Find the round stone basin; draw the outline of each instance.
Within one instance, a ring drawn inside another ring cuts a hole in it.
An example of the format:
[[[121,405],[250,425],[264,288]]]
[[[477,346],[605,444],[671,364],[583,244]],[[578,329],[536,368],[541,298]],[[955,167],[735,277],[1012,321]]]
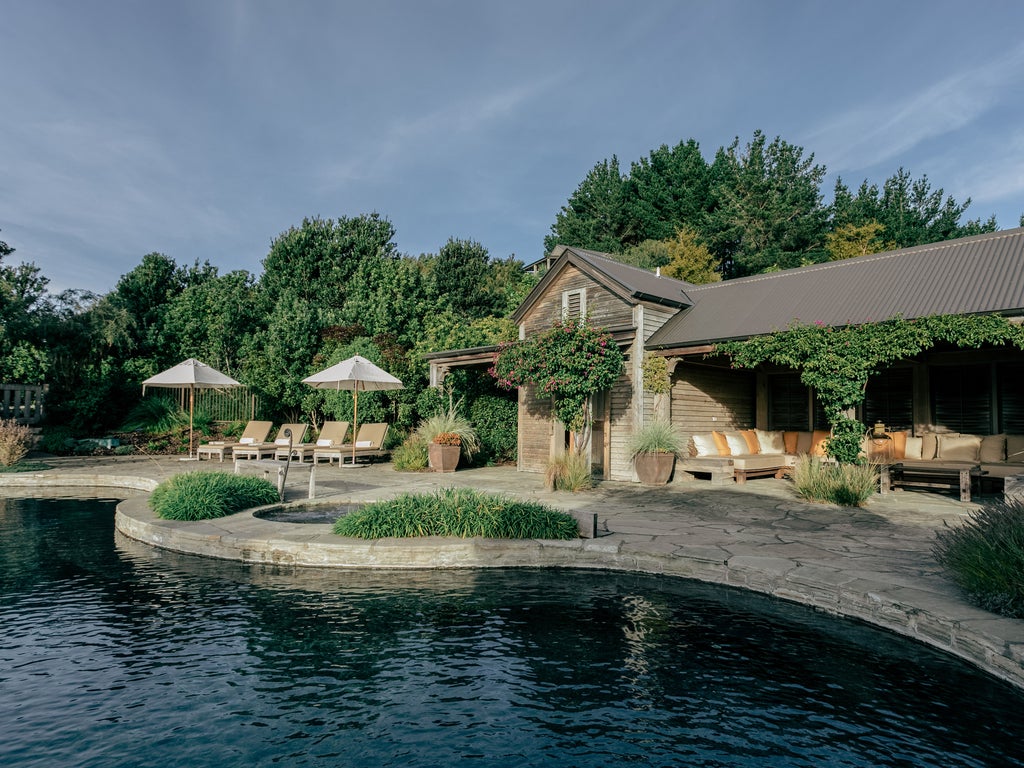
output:
[[[364,506],[361,502],[339,505],[303,507],[279,507],[255,512],[254,516],[260,519],[277,522],[300,524],[332,524],[339,518]]]

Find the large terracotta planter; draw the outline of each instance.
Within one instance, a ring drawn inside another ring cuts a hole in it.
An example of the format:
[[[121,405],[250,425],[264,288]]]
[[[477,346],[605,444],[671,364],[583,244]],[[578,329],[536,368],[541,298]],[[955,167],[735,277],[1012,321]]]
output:
[[[671,476],[675,460],[675,454],[667,452],[638,453],[634,460],[635,467],[640,482],[644,485],[654,486],[666,484]]]
[[[459,462],[461,451],[461,447],[452,445],[443,445],[432,443],[428,446],[429,465],[432,470],[436,472],[454,472]]]

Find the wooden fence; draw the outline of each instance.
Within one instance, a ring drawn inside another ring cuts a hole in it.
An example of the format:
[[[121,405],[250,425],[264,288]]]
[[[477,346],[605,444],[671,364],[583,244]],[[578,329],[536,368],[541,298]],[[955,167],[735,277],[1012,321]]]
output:
[[[260,412],[260,400],[247,386],[222,390],[210,389],[196,389],[195,394],[195,411],[207,414],[213,421],[247,421],[255,419]],[[174,390],[178,401],[186,412],[189,406],[189,390],[184,388]],[[153,389],[151,393],[156,395],[160,391]]]
[[[21,424],[34,425],[40,423],[45,414],[44,407],[44,399],[49,385],[0,384],[0,419],[12,419]]]

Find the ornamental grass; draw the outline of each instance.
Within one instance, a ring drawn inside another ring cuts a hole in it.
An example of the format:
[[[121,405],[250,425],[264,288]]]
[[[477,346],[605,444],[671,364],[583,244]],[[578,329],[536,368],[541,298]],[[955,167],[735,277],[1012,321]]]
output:
[[[806,500],[848,506],[862,506],[878,491],[878,473],[876,468],[868,464],[845,464],[824,462],[818,457],[801,456],[795,463],[792,478],[797,494]]]
[[[223,517],[243,510],[276,502],[279,498],[276,487],[264,478],[247,475],[236,475],[216,471],[212,472],[190,472],[176,475],[159,484],[150,496],[149,504],[159,518],[194,521]]]
[[[981,608],[1013,618],[1024,619],[1024,503],[1019,501],[989,503],[977,511],[971,512],[964,524],[954,527],[946,527],[938,532],[933,552],[938,562],[946,568],[954,582],[961,588],[970,601]]]
[[[333,531],[338,535],[367,539],[442,536],[466,538],[477,537],[512,539],[570,539],[578,537],[578,524],[571,515],[536,502],[515,500],[509,497],[463,488],[444,488],[433,494],[404,494],[394,499],[371,503],[336,520]]]

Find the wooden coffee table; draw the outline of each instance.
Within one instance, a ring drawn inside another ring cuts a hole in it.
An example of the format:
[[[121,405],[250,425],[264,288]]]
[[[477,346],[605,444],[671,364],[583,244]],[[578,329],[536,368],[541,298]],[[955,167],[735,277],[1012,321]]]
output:
[[[908,466],[901,463],[890,464],[881,467],[881,492],[885,493],[888,489],[911,488],[936,488],[956,491],[959,490],[960,502],[970,502],[973,488],[987,472],[977,465],[966,467],[937,466],[933,467],[914,465]]]

